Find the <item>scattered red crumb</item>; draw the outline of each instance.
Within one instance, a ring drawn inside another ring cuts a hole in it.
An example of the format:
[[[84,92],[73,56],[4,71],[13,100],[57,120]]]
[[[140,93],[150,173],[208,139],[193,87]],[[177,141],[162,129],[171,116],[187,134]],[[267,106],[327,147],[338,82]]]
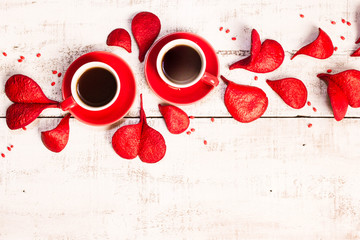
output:
[[[302,14],[298,15],[302,18],[304,18],[304,15]]]
[[[317,110],[314,106],[313,108],[313,111],[316,112],[317,112]]]
[[[40,57],[41,55],[42,54],[38,53],[37,52],[36,57]]]
[[[7,53],[5,52],[1,53],[5,56],[7,56]]]
[[[1,153],[1,155],[4,159],[5,158],[5,154],[3,153]]]
[[[18,59],[18,62],[22,62],[23,60],[22,59]]]
[[[223,27],[221,27],[220,26],[219,31],[222,31],[223,29]]]
[[[232,37],[232,40],[235,41],[236,39],[236,37]]]
[[[346,22],[345,19],[340,20],[343,22],[341,23],[345,23]]]
[[[307,126],[309,127],[307,128],[311,128],[312,126],[312,124],[310,122]]]
[[[56,70],[52,70],[53,75],[54,74],[57,74],[57,71]]]
[[[256,76],[255,75],[254,80],[258,80],[258,76]]]
[[[216,120],[213,118],[211,118],[211,122],[214,122]]]
[[[343,40],[345,40],[345,37],[343,36],[339,37]]]
[[[195,129],[193,128],[189,129],[192,131],[190,132],[195,132]]]
[[[228,29],[224,32],[229,33],[231,31]]]
[[[194,116],[190,116],[190,119],[194,119],[195,117]]]
[[[191,131],[187,131],[186,134],[189,135],[191,134]]]
[[[332,69],[328,69],[327,72],[327,73],[331,73],[332,71]]]
[[[307,103],[308,106],[311,106],[311,102],[309,100]]]
[[[22,127],[23,130],[27,130],[26,127]]]
[[[207,145],[208,141],[207,143],[207,140],[204,140],[203,144],[204,142],[204,145]]]
[[[55,84],[55,82],[53,82],[52,81],[51,86],[54,86]]]
[[[20,59],[24,60],[26,58],[24,56],[20,56]]]
[[[10,147],[13,148],[15,146],[11,145]]]
[[[11,149],[8,145],[7,150],[10,151],[11,151]]]
[[[331,21],[331,24],[335,25],[337,23],[335,21]]]
[[[62,73],[60,73],[62,72],[58,73],[58,77],[61,77]]]
[[[334,51],[337,51],[338,49],[339,48],[335,46],[334,49]]]
[[[347,25],[350,26],[351,26],[351,24],[348,20],[347,22]]]

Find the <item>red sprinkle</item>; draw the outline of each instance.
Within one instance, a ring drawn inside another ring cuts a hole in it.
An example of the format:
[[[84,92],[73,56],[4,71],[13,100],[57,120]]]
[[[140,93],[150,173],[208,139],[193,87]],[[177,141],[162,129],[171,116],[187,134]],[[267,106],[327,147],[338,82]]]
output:
[[[328,69],[327,72],[327,73],[331,73],[332,71],[332,69]]]
[[[42,54],[38,53],[37,52],[36,57],[40,57],[41,55]]]
[[[26,127],[22,127],[23,130],[27,130],[27,128]]]
[[[6,148],[8,149],[6,150],[11,151],[11,148],[9,147]]]
[[[308,106],[311,106],[311,102],[309,100],[307,103]]]
[[[57,74],[57,71],[55,70],[52,71],[53,74]]]
[[[350,26],[351,26],[351,24],[348,20],[347,22],[347,25]]]
[[[1,53],[5,56],[7,56],[7,53],[5,52]]]
[[[24,56],[20,56],[20,59],[24,60],[26,58]]]
[[[195,129],[193,128],[189,129],[192,131],[190,132],[195,132]]]
[[[314,106],[313,108],[313,111],[316,112],[317,112],[317,110]]]
[[[194,116],[190,116],[190,119],[194,119],[195,117]]]
[[[22,59],[18,59],[18,62],[22,62],[23,60]]]
[[[331,21],[331,24],[335,25],[337,23],[335,21]]]
[[[15,146],[11,145],[10,147],[13,148]]]
[[[54,86],[55,84],[55,82],[53,82],[52,81],[51,86]]]
[[[229,33],[231,31],[228,29],[224,32]]]
[[[211,118],[211,122],[214,122],[216,120],[213,118]]]
[[[256,76],[255,75],[254,80],[258,80],[258,76]]]
[[[189,135],[191,134],[191,131],[187,131],[186,134]]]
[[[304,15],[302,14],[298,15],[302,18],[304,18]]]
[[[4,159],[5,158],[5,154],[3,153],[1,153],[1,155]]]
[[[339,48],[335,46],[334,49],[334,51],[337,51],[338,49]]]
[[[221,27],[220,26],[219,31],[222,31],[223,29],[223,27]]]
[[[345,23],[346,22],[345,19],[340,20],[343,22],[341,23]]]
[[[207,145],[208,141],[207,143],[207,140],[204,140],[204,145]]]
[[[61,77],[62,73],[60,73],[62,72],[58,73],[58,77]]]
[[[236,39],[236,37],[232,37],[232,40],[235,41]]]
[[[345,37],[343,36],[339,37],[343,40],[345,40]]]
[[[312,126],[312,124],[310,122],[307,126],[309,127],[307,128],[311,128]]]

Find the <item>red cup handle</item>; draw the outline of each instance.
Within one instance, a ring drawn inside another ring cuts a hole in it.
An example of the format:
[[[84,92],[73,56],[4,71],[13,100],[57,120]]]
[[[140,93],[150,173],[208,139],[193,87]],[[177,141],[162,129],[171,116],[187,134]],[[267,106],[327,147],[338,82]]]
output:
[[[201,79],[202,82],[206,84],[214,87],[218,86],[219,82],[218,78],[215,76],[209,73],[205,72],[202,78]]]
[[[60,104],[60,108],[64,111],[66,111],[72,108],[76,105],[76,103],[72,96],[71,96],[67,98],[61,103]]]

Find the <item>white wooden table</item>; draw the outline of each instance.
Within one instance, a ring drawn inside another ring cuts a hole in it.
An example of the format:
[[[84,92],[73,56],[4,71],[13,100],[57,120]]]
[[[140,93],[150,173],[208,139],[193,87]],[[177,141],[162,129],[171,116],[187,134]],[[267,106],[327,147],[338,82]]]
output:
[[[0,158],[0,239],[225,239],[360,239],[360,150],[359,146],[360,126],[360,109],[350,109],[345,119],[339,123],[334,120],[326,91],[326,85],[315,75],[332,68],[334,74],[352,68],[360,70],[360,59],[348,57],[358,46],[353,44],[360,34],[360,25],[357,21],[360,9],[360,1],[280,0],[187,1],[133,0],[129,1],[15,0],[1,0],[0,5],[0,52],[6,52],[7,56],[0,55],[0,152],[5,154],[5,158]],[[223,82],[201,102],[181,108],[194,117],[189,127],[197,130],[191,134],[172,135],[168,132],[156,105],[162,102],[149,88],[144,78],[143,65],[137,60],[138,50],[133,40],[133,54],[105,44],[107,35],[114,29],[120,27],[130,30],[132,16],[141,11],[151,11],[160,17],[162,25],[160,37],[176,31],[190,31],[205,37],[217,51],[222,74],[238,83],[254,85],[263,89],[269,97],[269,107],[263,117],[249,124],[241,124],[230,117],[223,102],[223,95],[226,87]],[[32,77],[50,98],[61,101],[61,77],[52,74],[53,69],[63,74],[72,61],[83,54],[94,50],[103,50],[115,53],[127,61],[134,72],[138,89],[136,101],[127,116],[114,126],[103,128],[89,127],[72,118],[70,122],[70,140],[65,150],[58,154],[48,151],[41,142],[40,132],[55,127],[65,113],[58,110],[48,110],[24,130],[11,131],[7,128],[5,114],[10,102],[4,93],[5,81],[13,74],[20,73]],[[143,93],[145,109],[150,125],[162,133],[167,143],[167,153],[163,160],[154,165],[142,163],[138,158],[131,161],[119,158],[111,147],[111,137],[120,126],[138,122],[139,93]],[[278,70],[267,74],[256,74],[242,70],[228,71],[228,65],[249,54],[251,28],[257,28],[262,40],[275,39],[281,43],[286,53],[285,61]],[[266,84],[265,79],[278,79],[285,77],[295,77],[303,80],[309,91],[308,100],[313,104],[300,110],[290,109]],[[319,27],[329,34],[338,50],[331,58],[323,61],[300,55],[290,62],[291,55],[299,48],[315,39]],[[351,26],[342,23],[341,18],[351,22]],[[20,64],[17,60],[21,55],[26,58]],[[15,146],[11,151],[6,150],[9,145]]]

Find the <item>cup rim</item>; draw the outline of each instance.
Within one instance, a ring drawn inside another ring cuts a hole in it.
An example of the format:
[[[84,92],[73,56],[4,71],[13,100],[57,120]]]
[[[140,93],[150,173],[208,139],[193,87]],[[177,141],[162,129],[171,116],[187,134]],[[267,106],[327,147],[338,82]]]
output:
[[[100,111],[105,109],[109,107],[116,101],[119,96],[120,92],[120,80],[118,75],[114,69],[109,65],[103,62],[97,61],[92,61],[86,63],[82,65],[77,69],[73,75],[71,82],[71,95],[76,103],[78,105],[82,108],[91,111]],[[86,72],[88,69],[96,67],[97,67],[105,69],[111,73],[115,78],[117,86],[117,89],[115,94],[112,100],[108,103],[102,106],[96,107],[90,106],[83,102],[78,95],[77,90],[77,83],[79,79],[85,71]]]
[[[160,50],[157,56],[156,63],[156,65],[157,71],[161,79],[170,86],[177,88],[186,88],[194,85],[201,80],[205,72],[206,66],[206,58],[204,53],[200,46],[193,41],[192,41],[188,39],[175,39],[165,44]],[[162,70],[162,60],[165,54],[171,49],[179,45],[185,45],[190,47],[197,51],[200,56],[202,63],[201,69],[198,75],[195,79],[188,83],[182,84],[178,84],[168,79],[165,75]]]

